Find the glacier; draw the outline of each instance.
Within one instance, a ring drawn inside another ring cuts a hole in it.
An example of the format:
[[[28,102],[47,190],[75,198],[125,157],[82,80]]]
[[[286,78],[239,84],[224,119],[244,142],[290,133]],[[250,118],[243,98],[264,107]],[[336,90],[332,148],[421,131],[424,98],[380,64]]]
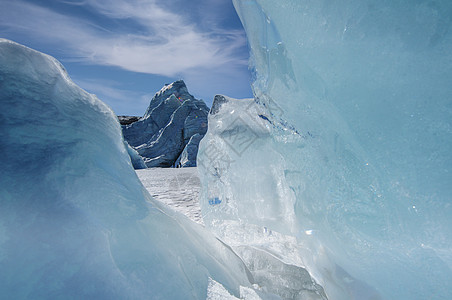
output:
[[[2,140],[0,146],[0,298],[5,299],[206,299],[212,282],[219,282],[231,295],[238,296],[252,286],[253,277],[243,263],[231,249],[202,227],[154,200],[145,189],[137,177],[122,137],[120,125],[113,111],[95,96],[87,93],[73,83],[60,63],[53,58],[8,40],[0,39],[0,115],[2,122],[0,129]]]
[[[146,167],[191,167],[196,166],[196,159],[199,141],[201,140],[207,130],[207,116],[209,109],[203,100],[197,99],[190,94],[184,81],[178,80],[170,84],[167,84],[159,91],[153,97],[144,115],[136,121],[122,126],[124,138],[143,160]],[[136,157],[132,153],[131,158],[136,162]]]
[[[217,95],[209,116],[209,129],[200,144],[198,162],[202,186],[200,203],[206,226],[233,248],[249,268],[258,283],[284,298],[284,293],[300,275],[308,285],[293,291],[292,297],[343,299],[452,299],[452,47],[451,2],[442,0],[392,1],[349,0],[341,2],[297,0],[232,0],[245,29],[250,47],[254,99],[239,100]],[[279,283],[270,273],[260,274],[254,267],[263,262],[279,272]]]

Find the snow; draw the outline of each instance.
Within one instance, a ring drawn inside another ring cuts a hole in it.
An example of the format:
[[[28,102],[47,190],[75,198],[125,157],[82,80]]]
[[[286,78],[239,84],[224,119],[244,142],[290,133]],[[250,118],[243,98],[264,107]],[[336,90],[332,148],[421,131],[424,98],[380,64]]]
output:
[[[211,279],[209,281],[208,291],[206,300],[239,300],[239,298],[235,297],[228,292],[221,284]]]
[[[2,143],[0,149],[0,163],[2,170],[0,177],[0,297],[5,299],[54,298],[69,299],[206,299],[209,277],[222,284],[232,295],[239,296],[240,286],[251,287],[252,276],[234,252],[201,226],[174,212],[151,197],[140,182],[134,171],[122,138],[120,125],[114,113],[95,96],[87,93],[73,83],[59,62],[48,56],[7,40],[0,39],[0,109]]]
[[[209,279],[208,291],[206,300],[241,300],[239,299],[246,300],[263,300],[261,299],[270,300],[272,299],[276,300],[281,298],[272,297],[264,293],[264,298],[261,298],[256,290],[249,288],[241,286],[240,289],[240,299],[232,295],[219,283],[212,279]]]
[[[186,216],[196,223],[203,224],[203,220],[201,216],[201,212],[198,199],[200,187],[200,183],[197,168],[195,167],[188,167],[186,168],[153,168],[138,170],[136,170],[138,177],[151,196],[156,200],[176,211]]]

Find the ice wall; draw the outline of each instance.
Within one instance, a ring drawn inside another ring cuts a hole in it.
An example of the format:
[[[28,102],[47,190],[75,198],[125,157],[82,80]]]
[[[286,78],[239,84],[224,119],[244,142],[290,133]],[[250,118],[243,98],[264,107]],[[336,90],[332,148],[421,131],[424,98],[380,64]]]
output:
[[[452,154],[452,24],[452,3],[448,1],[378,1],[232,0],[246,29],[252,55],[251,64],[255,73],[254,91],[256,103],[267,112],[261,113],[271,124],[268,128],[273,141],[262,144],[255,143],[248,148],[257,155],[277,154],[278,160],[261,160],[268,168],[257,165],[266,182],[254,174],[246,151],[235,156],[230,167],[219,175],[220,180],[204,177],[211,185],[215,182],[230,194],[224,194],[221,189],[204,199],[203,210],[209,217],[213,228],[224,219],[257,225],[272,224],[271,218],[263,219],[259,209],[253,213],[252,207],[270,207],[285,201],[293,206],[294,221],[278,222],[277,230],[296,237],[303,263],[323,287],[330,299],[445,299],[452,298]],[[233,217],[219,207],[210,205],[209,198],[215,203],[239,192],[247,184],[254,188],[246,190],[246,212],[238,210]],[[227,142],[222,151],[235,153]],[[274,192],[288,185],[290,193]],[[274,185],[271,193],[265,193],[269,183]],[[217,136],[228,142],[228,136],[221,133]],[[240,183],[234,184],[233,176],[242,178]],[[209,140],[204,140],[200,151],[207,147]],[[234,128],[236,123],[228,122]]]
[[[87,93],[74,84],[58,61],[50,57],[10,41],[0,38],[0,170],[0,298],[5,299],[206,299],[209,281],[216,280],[238,297],[240,285],[249,286],[252,279],[240,259],[226,246],[197,224],[162,207],[150,197],[136,176],[122,139],[120,126],[113,111],[93,95]]]
[[[302,257],[301,249],[294,236],[296,225],[294,209],[295,198],[285,178],[286,165],[282,156],[277,150],[277,142],[271,134],[274,126],[286,131],[286,138],[297,134],[294,130],[271,120],[265,107],[259,105],[252,99],[234,99],[226,96],[216,95],[209,116],[209,127],[206,135],[201,142],[198,154],[198,168],[202,185],[200,200],[204,224],[237,253],[253,275],[257,290],[266,292],[279,299],[325,300],[326,296],[323,289],[306,270]]]

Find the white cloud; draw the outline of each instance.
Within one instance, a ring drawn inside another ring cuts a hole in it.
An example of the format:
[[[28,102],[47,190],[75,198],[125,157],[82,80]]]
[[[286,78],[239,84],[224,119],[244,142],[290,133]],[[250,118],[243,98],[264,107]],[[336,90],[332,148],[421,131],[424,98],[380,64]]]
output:
[[[195,69],[200,70],[210,70],[220,68],[233,70],[237,65],[247,64],[244,58],[237,58],[237,51],[245,42],[245,36],[241,31],[223,32],[216,29],[209,31],[203,31],[185,17],[183,11],[175,12],[159,6],[156,0],[137,0],[133,1],[113,0],[107,3],[97,0],[90,0],[70,3],[90,7],[95,14],[101,15],[119,24],[128,23],[117,32],[102,27],[94,20],[88,20],[60,13],[47,8],[26,2],[9,0],[2,0],[0,4],[0,28],[26,35],[42,40],[70,53],[67,57],[71,59],[77,57],[80,61],[95,64],[117,66],[130,71],[169,76],[183,75]],[[132,28],[129,23],[135,24]]]

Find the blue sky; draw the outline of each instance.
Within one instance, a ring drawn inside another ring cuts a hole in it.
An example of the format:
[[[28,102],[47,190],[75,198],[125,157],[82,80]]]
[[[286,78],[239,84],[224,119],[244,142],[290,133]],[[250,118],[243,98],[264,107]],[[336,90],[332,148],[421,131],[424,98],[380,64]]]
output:
[[[214,95],[218,93],[237,98],[252,97],[248,67],[248,52],[245,34],[230,0],[36,0],[30,1],[0,0],[0,37],[7,38],[53,56],[62,62],[72,79],[85,90],[95,94],[102,100],[112,107],[117,114],[142,115],[152,97],[164,84],[180,79],[184,79],[191,94],[204,100],[210,106]]]

